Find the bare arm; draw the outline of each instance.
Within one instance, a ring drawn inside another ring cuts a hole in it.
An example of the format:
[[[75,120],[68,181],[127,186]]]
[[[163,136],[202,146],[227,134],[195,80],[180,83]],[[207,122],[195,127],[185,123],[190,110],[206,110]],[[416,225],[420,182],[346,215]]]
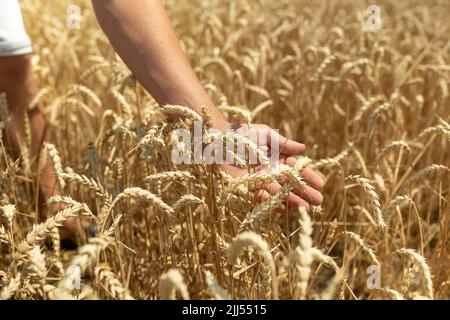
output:
[[[228,127],[228,123],[205,91],[180,47],[179,42],[164,8],[160,0],[150,0],[132,1],[116,0],[92,0],[93,6],[100,25],[108,37],[114,48],[147,91],[161,104],[177,104],[187,106],[200,113],[202,105],[207,104],[212,114],[214,127],[222,130]]]
[[[177,104],[187,106],[200,114],[202,105],[207,104],[211,112],[214,127],[222,131],[231,126],[214,104],[202,86],[184,54],[164,8],[160,0],[133,0],[132,2],[123,0],[92,0],[98,21],[115,49],[147,91],[161,104]],[[319,191],[323,184],[322,179],[310,169],[304,169],[302,173],[305,179],[312,186],[303,191],[296,191],[289,194],[287,201],[291,206],[296,207],[300,206],[309,207],[309,202],[316,205],[322,203],[322,196]],[[273,140],[267,139],[267,148],[272,149],[272,144],[276,143],[282,146],[280,157],[282,161],[291,165],[295,164],[295,156],[300,154],[306,149],[304,145],[276,134],[278,138]],[[220,167],[235,177],[245,174],[246,170],[227,164]],[[274,183],[260,193],[260,197],[264,200],[268,198],[270,193],[275,194],[281,187],[278,183]],[[268,137],[273,130],[266,126],[254,125],[258,128],[262,128]]]

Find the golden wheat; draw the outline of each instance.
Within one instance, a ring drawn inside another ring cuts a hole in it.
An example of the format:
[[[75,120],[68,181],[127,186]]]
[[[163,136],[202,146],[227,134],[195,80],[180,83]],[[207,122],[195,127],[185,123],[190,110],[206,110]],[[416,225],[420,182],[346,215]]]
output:
[[[22,1],[24,19],[34,47],[33,71],[40,88],[23,123],[24,144],[16,151],[20,159],[14,159],[5,131],[13,118],[6,95],[0,92],[0,251],[0,299],[228,299],[431,299],[449,299],[448,269],[450,264],[449,226],[450,113],[448,87],[450,56],[448,52],[448,0],[377,1],[382,8],[383,28],[371,31],[365,29],[366,6],[362,3],[336,0],[305,2],[287,0],[239,1],[198,0],[186,1],[164,0],[182,47],[207,92],[229,120],[247,124],[264,123],[307,146],[306,154],[283,165],[270,165],[267,152],[242,134],[228,133],[220,137],[203,131],[203,144],[219,142],[245,145],[245,156],[231,149],[225,154],[249,172],[237,179],[204,163],[175,165],[171,160],[174,129],[191,130],[192,121],[202,121],[205,128],[211,128],[211,114],[205,105],[200,115],[181,105],[160,106],[141,86],[113,50],[98,26],[89,3],[81,0],[63,0],[50,4],[44,1]],[[307,193],[310,183],[306,167],[320,171],[325,179],[324,203],[310,212],[292,210],[284,204],[284,196],[294,188]],[[84,217],[101,233],[81,244],[77,252],[62,250],[60,235],[63,223]],[[64,191],[47,202],[62,209],[41,222],[39,182],[48,159]],[[30,116],[41,106],[50,125],[48,142],[41,148],[37,172],[33,172],[36,159],[30,157],[33,143]],[[69,3],[81,6],[83,17],[81,30],[69,30],[64,24]],[[276,181],[286,185],[263,204],[255,199],[255,190]],[[367,288],[367,263],[383,267],[379,290]],[[80,290],[70,290],[71,269],[78,266],[82,275]],[[255,154],[263,171],[256,172],[248,160]],[[426,40],[425,34],[433,34],[433,41]]]

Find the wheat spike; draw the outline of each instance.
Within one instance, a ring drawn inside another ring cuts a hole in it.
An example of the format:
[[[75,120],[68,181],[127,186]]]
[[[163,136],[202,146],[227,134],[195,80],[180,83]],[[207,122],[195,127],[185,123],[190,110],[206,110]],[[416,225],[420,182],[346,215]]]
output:
[[[404,296],[399,292],[395,290],[388,288],[382,288],[381,291],[384,292],[389,295],[392,299],[397,300],[405,300]]]
[[[95,272],[96,278],[98,282],[103,282],[106,287],[108,292],[115,298],[121,300],[134,300],[134,299],[127,290],[118,279],[116,275],[110,270],[109,266],[105,265],[102,265],[95,268]]]
[[[13,278],[11,278],[6,286],[4,286],[0,292],[0,300],[7,300],[13,297],[16,292],[19,288],[20,284],[20,274],[18,274]]]
[[[278,300],[278,284],[275,264],[272,256],[269,250],[267,242],[262,239],[259,235],[253,232],[247,231],[239,234],[233,239],[230,245],[228,252],[228,262],[233,265],[237,258],[245,247],[250,247],[254,249],[263,257],[265,262],[269,267],[271,271],[272,278],[272,282],[273,298]]]
[[[404,254],[408,256],[419,266],[422,271],[424,278],[426,286],[427,294],[429,298],[433,299],[434,294],[433,293],[433,284],[432,279],[431,270],[427,263],[426,262],[425,258],[412,249],[404,248],[395,251],[401,254]]]
[[[206,280],[209,290],[208,292],[211,297],[212,298],[216,300],[230,300],[230,297],[226,290],[221,287],[217,280],[212,273],[206,270],[205,271]]]
[[[300,215],[299,222],[301,228],[299,234],[299,241],[298,245],[293,252],[290,253],[288,258],[290,262],[296,264],[296,289],[294,295],[294,299],[305,299],[311,271],[311,265],[314,259],[312,241],[311,235],[312,233],[312,225],[310,217],[304,208],[300,208],[299,211]]]
[[[432,164],[418,171],[405,182],[404,185],[409,185],[422,179],[434,174],[442,174],[446,172],[450,172],[449,168],[443,165],[439,164]]]
[[[61,175],[63,172],[63,170],[60,156],[56,148],[53,144],[47,143],[43,144],[48,151],[48,152],[52,160],[56,175],[61,188],[63,189],[65,186],[65,182]]]
[[[369,247],[361,237],[357,234],[353,232],[349,231],[344,231],[343,234],[347,235],[357,243],[362,249],[362,250],[368,254],[372,261],[374,263],[379,267],[380,267],[380,263],[373,249]]]
[[[207,207],[206,206],[205,202],[201,199],[193,195],[189,194],[185,195],[183,195],[172,207],[174,211],[179,211],[183,208],[184,208],[188,206],[196,206],[201,205],[205,207]]]
[[[189,294],[186,286],[183,280],[183,277],[178,269],[171,269],[160,276],[160,284],[161,300],[176,300],[176,291],[178,291],[184,300],[189,300]]]
[[[347,181],[351,181],[356,183],[363,188],[369,197],[373,212],[375,217],[378,225],[383,231],[387,226],[382,215],[381,206],[378,194],[376,193],[375,189],[371,184],[369,180],[360,176],[356,175],[354,176],[350,176],[346,178]]]

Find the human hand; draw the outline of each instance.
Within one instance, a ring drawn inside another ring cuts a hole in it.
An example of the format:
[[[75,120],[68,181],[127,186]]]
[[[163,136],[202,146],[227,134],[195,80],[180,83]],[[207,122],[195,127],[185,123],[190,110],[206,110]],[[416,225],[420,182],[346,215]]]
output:
[[[294,167],[297,161],[296,157],[302,154],[305,150],[305,145],[295,141],[286,138],[268,126],[263,124],[251,124],[250,127],[246,124],[235,124],[229,127],[240,135],[248,138],[259,146],[259,148],[265,152],[271,157],[273,152],[277,152],[275,164],[279,163]],[[303,207],[309,211],[311,205],[319,205],[323,202],[323,197],[320,191],[323,187],[324,181],[319,175],[309,168],[303,168],[300,173],[303,179],[308,185],[302,191],[294,187],[289,193],[285,201],[291,208]],[[284,181],[278,181],[264,185],[260,190],[254,190],[259,201],[265,201],[269,199],[279,191],[285,183]],[[236,179],[241,176],[248,173],[247,169],[236,166],[232,164],[220,164],[220,169],[226,172]],[[259,165],[255,167],[256,172],[263,170],[263,166]]]

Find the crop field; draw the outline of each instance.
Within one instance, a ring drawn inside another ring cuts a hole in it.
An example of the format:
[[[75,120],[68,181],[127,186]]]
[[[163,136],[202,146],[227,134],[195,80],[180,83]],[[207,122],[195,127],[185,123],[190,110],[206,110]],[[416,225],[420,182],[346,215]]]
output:
[[[33,69],[40,90],[32,105],[41,104],[49,124],[49,138],[41,149],[40,168],[50,158],[63,193],[49,201],[62,209],[45,220],[39,219],[38,173],[31,169],[29,124],[23,124],[26,140],[18,160],[10,156],[3,142],[0,151],[0,299],[419,299],[450,299],[450,98],[450,29],[448,0],[373,1],[380,9],[380,28],[368,29],[369,1],[258,0],[168,0],[164,2],[185,53],[209,95],[231,122],[265,123],[291,139],[305,143],[306,151],[293,167],[281,166],[266,174],[254,174],[248,164],[248,174],[236,179],[208,164],[175,165],[171,159],[174,142],[170,134],[177,128],[189,129],[193,120],[208,122],[208,108],[198,115],[181,106],[161,106],[147,93],[116,54],[97,22],[90,1],[74,0],[48,1],[20,1],[26,27],[34,46]],[[323,204],[308,211],[281,206],[288,188],[305,186],[300,170],[308,166],[324,177]],[[61,247],[59,228],[71,216],[90,221],[97,231],[90,239],[78,239],[79,247],[72,250]],[[254,187],[273,179],[286,181],[287,187],[263,203],[255,200]],[[4,95],[0,97],[0,121],[3,129],[8,118],[8,106]],[[75,28],[70,27],[72,5],[80,10],[80,24]],[[169,121],[168,114],[180,113],[184,121]]]

